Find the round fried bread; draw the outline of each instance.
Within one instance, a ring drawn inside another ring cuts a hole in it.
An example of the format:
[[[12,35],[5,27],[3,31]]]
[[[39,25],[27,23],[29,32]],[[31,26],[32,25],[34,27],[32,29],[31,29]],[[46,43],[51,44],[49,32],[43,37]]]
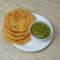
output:
[[[10,27],[8,28],[16,32],[23,32],[27,30],[29,30],[30,25],[35,21],[35,18],[28,10],[24,9],[16,9],[10,12],[6,15],[5,20],[6,26]]]
[[[16,44],[21,45],[28,43],[31,39],[31,35],[29,35],[29,37],[22,40],[14,40],[8,37],[4,32],[3,30],[4,37],[7,38],[5,39],[12,43]]]
[[[20,40],[28,37],[30,34],[27,34],[25,37],[24,35],[22,36],[17,37],[13,35],[12,35],[5,30],[4,29],[4,33],[10,38],[14,40]]]
[[[3,26],[6,31],[13,35],[17,37],[19,36],[23,36],[24,35],[25,36],[29,34],[30,32],[29,31],[21,32],[15,32],[10,29],[6,26],[5,21]]]

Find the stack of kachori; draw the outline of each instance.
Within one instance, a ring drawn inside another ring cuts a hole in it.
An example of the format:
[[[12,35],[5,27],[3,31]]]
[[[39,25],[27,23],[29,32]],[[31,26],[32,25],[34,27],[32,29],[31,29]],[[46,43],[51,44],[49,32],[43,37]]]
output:
[[[28,10],[19,8],[20,9],[16,9],[8,13],[7,14],[5,18],[4,25],[3,24],[4,29],[3,34],[6,39],[7,40],[12,43],[16,44],[21,45],[28,43],[31,39],[31,36],[29,30],[30,25],[35,21],[35,19],[34,15],[31,14]]]

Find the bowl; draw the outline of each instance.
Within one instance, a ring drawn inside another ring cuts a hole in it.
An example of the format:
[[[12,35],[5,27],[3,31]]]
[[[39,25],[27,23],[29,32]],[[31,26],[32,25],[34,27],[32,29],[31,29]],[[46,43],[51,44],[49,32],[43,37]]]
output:
[[[29,29],[31,35],[34,39],[44,41],[44,40],[48,40],[49,38],[53,33],[51,26],[49,25],[50,24],[44,21],[36,21],[32,23]],[[36,23],[36,22],[40,22],[44,23],[49,26],[51,31],[50,35],[46,38],[40,39],[36,38],[31,32],[31,29],[32,25]]]

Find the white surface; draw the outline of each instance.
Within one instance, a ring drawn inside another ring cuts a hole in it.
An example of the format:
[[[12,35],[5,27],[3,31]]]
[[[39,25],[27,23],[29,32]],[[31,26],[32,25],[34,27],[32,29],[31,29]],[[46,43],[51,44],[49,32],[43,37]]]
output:
[[[13,44],[15,47],[23,51],[29,52],[33,52],[41,50],[45,48],[49,45],[52,40],[53,36],[53,28],[51,24],[48,20],[49,19],[47,19],[44,17],[40,15],[33,13],[32,13],[35,17],[37,22],[38,21],[42,21],[46,23],[48,23],[48,24],[50,27],[52,31],[52,33],[50,37],[48,37],[50,38],[44,41],[38,40],[33,37],[31,37],[31,41],[24,45],[21,45]]]

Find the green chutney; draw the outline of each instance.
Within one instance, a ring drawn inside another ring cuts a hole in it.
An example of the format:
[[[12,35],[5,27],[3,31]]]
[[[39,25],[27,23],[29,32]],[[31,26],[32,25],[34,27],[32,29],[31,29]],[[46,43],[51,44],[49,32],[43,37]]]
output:
[[[39,39],[43,39],[49,37],[51,33],[51,31],[50,27],[46,24],[42,22],[38,22],[34,23],[31,27],[31,31],[30,29],[32,35],[37,38]]]

